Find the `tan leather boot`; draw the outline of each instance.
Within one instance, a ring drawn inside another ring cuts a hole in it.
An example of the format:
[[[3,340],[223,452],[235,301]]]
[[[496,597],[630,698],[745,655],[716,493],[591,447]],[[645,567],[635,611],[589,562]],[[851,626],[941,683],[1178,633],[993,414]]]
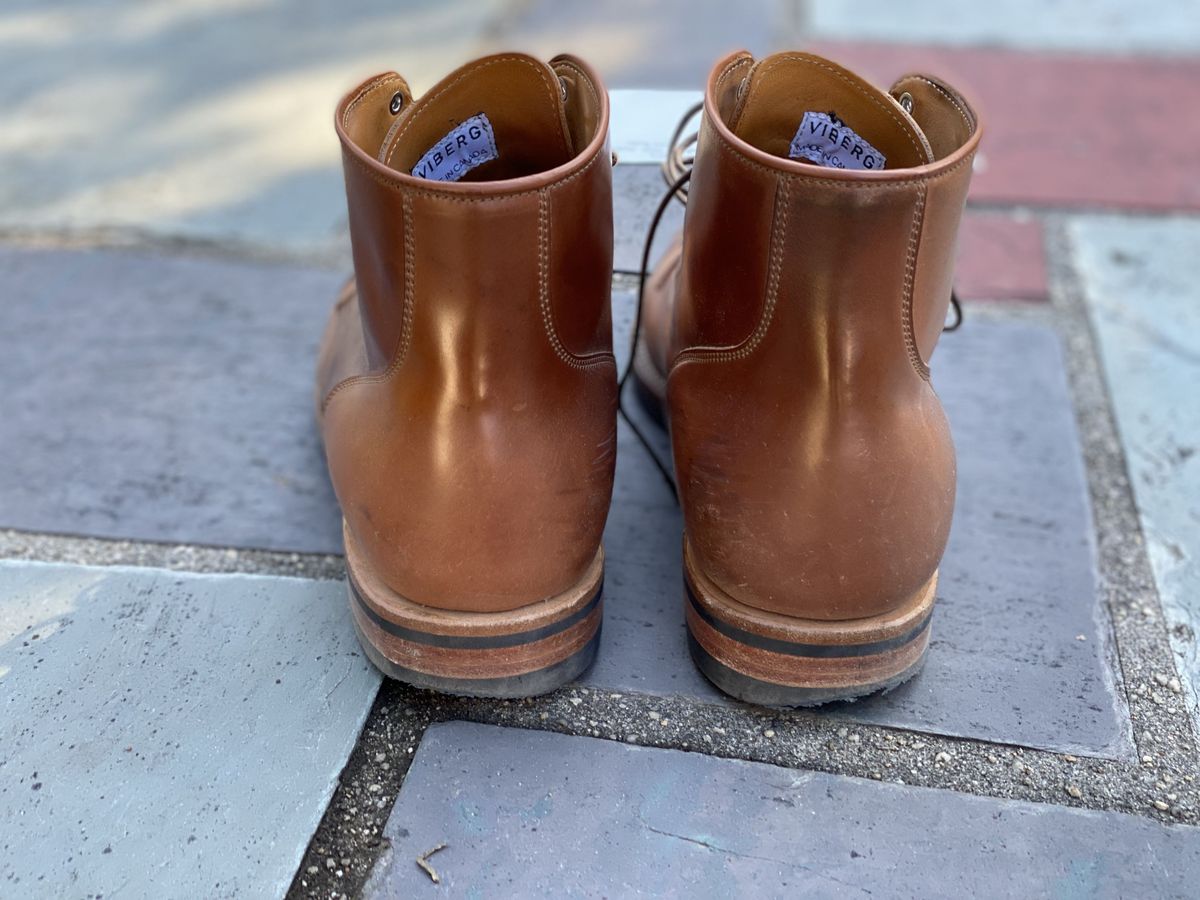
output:
[[[615,458],[616,380],[611,344],[612,207],[607,94],[592,69],[576,58],[560,55],[548,65],[523,54],[490,56],[463,67],[415,101],[404,79],[392,72],[374,77],[346,96],[337,109],[356,276],[339,296],[321,346],[317,376],[318,415],[333,484],[343,512],[346,559],[354,623],[369,657],[388,675],[418,685],[464,695],[520,696],[546,692],[577,676],[592,660],[600,637],[603,562],[601,537],[610,500]]]
[[[804,53],[781,53],[759,61],[741,52],[719,62],[708,81],[682,239],[647,281],[634,369],[641,395],[666,403],[685,527],[686,614],[694,660],[715,685],[741,699],[775,705],[804,705],[854,697],[896,685],[916,671],[928,644],[938,568],[947,540],[955,496],[955,455],[945,415],[929,380],[929,363],[948,309],[956,237],[980,132],[976,115],[957,92],[929,76],[907,75],[885,93],[830,61]]]

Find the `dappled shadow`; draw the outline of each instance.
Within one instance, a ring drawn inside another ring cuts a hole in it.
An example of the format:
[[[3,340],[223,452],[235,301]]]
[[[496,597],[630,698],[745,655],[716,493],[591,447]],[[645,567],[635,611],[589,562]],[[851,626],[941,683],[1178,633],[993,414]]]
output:
[[[344,205],[337,144],[331,127],[332,111],[340,94],[367,74],[394,67],[421,91],[465,59],[503,47],[532,50],[544,56],[567,49],[586,54],[608,76],[627,83],[695,82],[715,54],[735,38],[719,25],[717,3],[711,12],[693,12],[692,34],[708,35],[708,40],[680,41],[678,19],[690,8],[680,3],[636,4],[631,0],[585,5],[456,0],[392,2],[373,0],[337,4],[275,0],[188,0],[160,3],[15,0],[0,13],[0,227],[7,231],[83,231],[111,228],[220,241],[234,240],[298,251],[326,251],[343,240]]]

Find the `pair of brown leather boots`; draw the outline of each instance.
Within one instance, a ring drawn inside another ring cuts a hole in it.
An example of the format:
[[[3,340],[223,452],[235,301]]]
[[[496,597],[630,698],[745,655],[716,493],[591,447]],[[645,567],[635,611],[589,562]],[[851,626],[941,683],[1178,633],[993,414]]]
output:
[[[928,75],[909,75],[885,92],[830,61],[802,52],[755,59],[739,52],[718,63],[708,80],[694,163],[671,186],[689,198],[682,237],[646,281],[633,368],[639,391],[669,425],[685,526],[682,593],[692,655],[709,680],[737,698],[774,705],[808,705],[889,688],[916,672],[928,644],[938,566],[946,544],[956,492],[952,438],[927,368],[951,300],[953,252],[981,127],[961,94]],[[593,70],[578,58],[503,54],[469,63],[417,100],[394,72],[374,77],[350,93],[337,108],[356,276],[339,296],[319,353],[316,401],[331,477],[342,508],[351,609],[363,646],[378,668],[399,680],[456,694],[513,698],[547,692],[580,675],[595,657],[601,627],[604,554],[601,543],[614,477],[618,397],[609,308],[613,237],[608,95]]]

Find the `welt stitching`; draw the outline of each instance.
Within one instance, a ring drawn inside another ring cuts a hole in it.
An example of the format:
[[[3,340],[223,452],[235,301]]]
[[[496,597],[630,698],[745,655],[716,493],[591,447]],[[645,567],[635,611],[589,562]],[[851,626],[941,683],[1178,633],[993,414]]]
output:
[[[904,133],[919,156],[924,154],[924,149],[914,137],[910,134],[904,123],[884,101],[842,73],[825,64],[806,57],[794,55],[786,55],[773,60],[764,71],[764,75],[785,61],[794,61],[823,69],[843,81],[887,114]],[[756,92],[764,80],[760,76],[752,90],[752,95]],[[749,106],[749,96],[745,105]]]
[[[516,62],[527,66],[537,73],[548,91],[554,94],[554,87],[547,79],[545,72],[528,60],[514,56],[503,56],[466,68],[451,82],[430,97],[423,97],[420,107],[416,108],[394,137],[384,162],[390,166],[396,147],[400,144],[400,139],[412,123],[428,110],[434,101],[458,84],[465,78],[488,67],[506,62]],[[565,152],[568,152],[565,136],[560,133],[559,137]]]
[[[435,191],[413,187],[380,174],[355,155],[347,154],[345,158],[349,159],[367,176],[382,186],[398,191],[405,196],[457,202],[479,203],[484,202],[497,202],[538,193],[545,189],[556,189],[581,176],[601,157],[598,151],[586,164],[576,171],[549,185],[508,193],[500,193],[489,195],[461,194]]]
[[[722,86],[726,78],[737,68],[751,62],[750,58],[744,57],[740,57],[727,65],[725,69],[718,75],[715,84],[718,87]]]
[[[560,60],[558,65],[571,69],[579,78],[581,82],[585,84],[590,94],[595,105],[599,110],[600,104],[599,97],[589,77],[577,66],[573,63],[567,60]]]
[[[564,362],[575,369],[585,369],[601,363],[606,363],[612,358],[612,354],[603,352],[586,356],[578,356],[570,352],[561,341],[554,325],[550,301],[549,278],[549,245],[550,241],[549,226],[549,198],[548,191],[544,189],[539,192],[538,225],[538,246],[539,306],[545,331],[555,353]]]
[[[342,116],[342,124],[344,128],[348,128],[350,116],[357,107],[369,96],[388,80],[389,75],[380,75],[370,81],[355,97],[347,107]]]
[[[406,356],[411,340],[415,310],[415,230],[413,226],[412,204],[410,199],[405,198],[403,205],[406,244],[405,249],[405,303],[403,317],[403,343],[400,353],[401,357]],[[394,366],[400,365],[398,360]]]
[[[923,76],[917,75],[912,77],[927,84],[945,97],[958,112],[962,118],[968,129],[969,135],[975,131],[976,124],[972,118],[966,112],[955,97],[943,86]]]
[[[907,249],[903,285],[902,312],[902,325],[905,344],[909,358],[914,368],[923,379],[929,380],[930,374],[929,368],[921,357],[916,341],[913,320],[913,312],[916,258],[919,245],[919,237],[922,229],[926,196],[926,191],[922,188],[918,193],[914,208]]]
[[[414,287],[415,281],[414,263],[415,259],[415,235],[412,224],[411,202],[405,197],[403,208],[405,250],[404,295],[401,331],[387,368],[381,373],[349,377],[338,383],[325,398],[322,404],[322,412],[326,409],[336,394],[347,388],[358,384],[386,382],[392,377],[402,364],[411,343],[415,301]]]
[[[768,268],[768,280],[763,310],[755,330],[742,344],[731,349],[695,348],[680,353],[671,365],[672,370],[686,361],[709,362],[719,362],[739,360],[749,357],[759,347],[773,321],[781,276],[783,251],[790,212],[790,196],[789,179],[783,178],[777,183],[772,229],[772,238]]]
[[[585,85],[591,97],[597,112],[599,112],[601,104],[597,93],[589,77],[576,65],[568,60],[560,60],[558,65],[568,69],[575,73],[580,81]],[[574,139],[571,144],[574,145]]]
[[[731,145],[719,130],[711,129],[718,139],[716,144],[736,162],[755,171],[774,177],[783,177],[800,181],[805,185],[813,185],[842,188],[883,190],[935,183],[947,178],[973,160],[974,152],[938,174],[895,181],[841,181],[830,179],[823,179],[793,172],[785,173],[762,164],[748,158]]]
[[[406,120],[406,116],[402,112],[397,114],[395,119],[385,133],[378,151],[372,155],[376,159],[382,163],[383,162],[382,155],[391,148],[394,137],[397,131],[401,128]]]
[[[348,106],[343,115],[342,120],[343,128],[349,129],[349,119],[356,107],[393,77],[392,73],[391,74],[381,75],[369,82]]]
[[[969,130],[969,133],[974,133],[976,126],[973,116],[969,116],[954,96],[947,90],[943,86],[924,78],[921,79],[927,82],[936,90],[948,99],[962,117]]]
[[[716,80],[714,93],[724,92],[725,88],[725,82],[737,69],[749,67],[752,71],[753,61],[748,57],[742,57],[729,63]],[[744,109],[744,104],[741,97],[736,97],[731,115],[731,121],[739,119]],[[745,75],[737,90],[739,94],[745,82]]]

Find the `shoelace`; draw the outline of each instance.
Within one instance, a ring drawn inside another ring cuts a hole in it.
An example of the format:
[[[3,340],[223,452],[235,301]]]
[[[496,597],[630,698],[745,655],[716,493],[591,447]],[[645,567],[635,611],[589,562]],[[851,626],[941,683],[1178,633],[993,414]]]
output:
[[[632,371],[640,335],[642,310],[653,242],[662,219],[672,200],[676,200],[686,207],[694,157],[694,149],[699,137],[699,129],[683,136],[688,123],[704,108],[702,101],[696,103],[684,113],[671,137],[668,153],[661,167],[664,180],[668,186],[651,219],[644,244],[638,276],[639,280],[630,344],[629,356],[618,383],[618,412],[646,451],[658,470],[678,505],[678,490],[670,468],[658,455],[649,439],[625,409],[625,388]],[[957,331],[963,323],[963,309],[955,290],[951,289],[950,303],[955,315],[952,323],[944,326],[943,332]]]
[[[631,334],[629,357],[618,383],[618,412],[643,447],[661,475],[676,504],[678,504],[678,491],[671,469],[658,455],[649,439],[625,408],[625,388],[632,371],[640,336],[642,310],[653,242],[662,219],[672,200],[677,200],[686,206],[694,156],[688,156],[688,151],[697,143],[699,130],[683,137],[687,124],[704,108],[702,100],[689,108],[681,118],[670,139],[668,153],[662,165],[662,175],[668,187],[658,204],[649,224],[638,273],[638,289]]]

